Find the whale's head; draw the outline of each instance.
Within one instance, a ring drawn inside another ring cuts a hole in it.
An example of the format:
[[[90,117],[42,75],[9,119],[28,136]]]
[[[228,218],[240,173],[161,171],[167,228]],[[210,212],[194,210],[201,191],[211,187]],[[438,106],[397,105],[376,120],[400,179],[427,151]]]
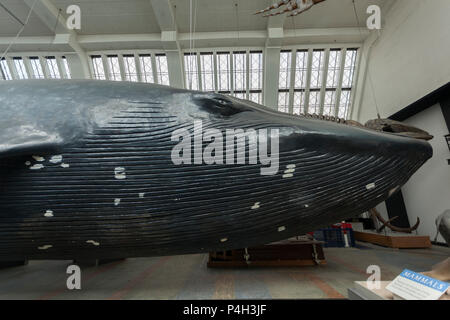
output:
[[[203,129],[215,128],[224,133],[227,129],[260,130],[267,130],[267,137],[272,139],[265,148],[258,146],[258,157],[267,156],[260,151],[267,151],[268,159],[278,158],[277,172],[267,179],[275,181],[272,188],[276,189],[279,180],[285,183],[279,187],[284,189],[286,194],[290,194],[284,201],[299,201],[303,205],[310,206],[312,201],[330,210],[360,213],[377,205],[399,190],[409,179],[433,154],[430,144],[426,141],[398,135],[394,133],[377,131],[367,128],[301,116],[285,114],[255,103],[215,93],[193,93],[185,114],[191,122],[197,119],[203,120]],[[247,157],[251,156],[252,147],[246,147]],[[277,149],[272,147],[276,137],[278,144]],[[258,165],[264,168],[264,162],[259,160]],[[249,166],[247,172],[252,172],[253,167]],[[225,144],[223,148],[224,154],[226,150]]]
[[[383,156],[387,158],[402,158],[419,167],[432,157],[433,153],[430,143],[423,141],[433,137],[420,129],[392,121],[384,120],[383,124],[388,121],[394,129],[388,131],[385,124],[380,130],[373,126],[355,126],[353,122],[346,123],[340,119],[320,119],[299,115],[286,114],[253,102],[215,93],[197,93],[192,95],[192,101],[196,107],[190,115],[193,119],[203,119],[212,125],[216,124],[224,128],[228,127],[262,129],[260,128],[275,129],[279,130],[280,148],[280,157],[282,152],[297,150],[304,148],[311,148],[328,152],[340,152],[358,155],[364,155]],[[416,137],[413,133],[422,133]],[[375,122],[379,122],[370,120],[369,124]],[[403,130],[397,129],[400,125]],[[421,137],[426,135],[426,139]]]

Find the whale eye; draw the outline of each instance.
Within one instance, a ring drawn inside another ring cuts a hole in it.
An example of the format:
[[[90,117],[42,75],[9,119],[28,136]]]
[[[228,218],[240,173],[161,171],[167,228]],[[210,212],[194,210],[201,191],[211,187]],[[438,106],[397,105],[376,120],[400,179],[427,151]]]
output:
[[[223,105],[231,104],[231,102],[222,98],[214,98],[216,99],[212,99],[218,103],[218,104]]]
[[[224,96],[212,95],[198,95],[194,98],[197,103],[202,109],[206,110],[211,113],[221,116],[231,116],[243,111],[245,111],[235,105],[231,100]]]

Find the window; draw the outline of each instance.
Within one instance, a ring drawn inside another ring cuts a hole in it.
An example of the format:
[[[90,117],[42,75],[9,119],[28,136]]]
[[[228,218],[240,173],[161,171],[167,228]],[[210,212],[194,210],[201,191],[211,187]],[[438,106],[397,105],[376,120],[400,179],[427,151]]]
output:
[[[249,100],[259,104],[263,103],[262,102],[263,76],[263,52],[250,52],[249,56],[250,60],[249,67],[250,65],[249,75],[250,79],[249,80],[250,91],[249,96]]]
[[[294,90],[293,113],[298,115],[299,114],[305,114],[305,97],[307,76],[308,64],[308,50],[296,51],[296,65],[295,69]]]
[[[29,59],[32,71],[32,78],[37,79],[43,79],[45,78],[43,70],[39,57],[30,57]]]
[[[202,87],[201,89],[204,91],[211,92],[215,91],[215,87],[214,82],[215,84],[214,75],[214,57],[213,53],[201,53],[200,56],[201,71]]]
[[[289,112],[289,98],[290,94],[289,91],[291,79],[291,73],[292,51],[282,51],[280,54],[280,63],[279,80],[279,84],[278,103],[279,111],[284,112]]]
[[[226,53],[222,52],[223,53],[217,53],[218,85],[218,91],[221,93],[231,93],[231,89],[230,76],[231,72],[230,67],[230,54],[225,52]]]
[[[314,50],[312,56],[311,78],[310,88],[321,88],[322,86],[323,67],[324,63],[324,51],[322,50]]]
[[[13,60],[17,75],[19,79],[28,79],[28,77],[23,59],[20,57],[14,57]]]
[[[125,54],[121,55],[115,54],[103,55],[91,55],[92,69],[95,79],[106,79],[116,81],[125,81],[153,83],[157,83],[165,85],[169,85],[169,77],[167,59],[165,54],[144,54]],[[105,71],[103,61],[105,62],[106,72]]]
[[[350,105],[351,89],[343,89],[341,93],[341,97],[339,106],[339,110],[338,117],[342,118],[346,118],[348,113],[348,109]]]
[[[154,76],[153,72],[152,59],[150,54],[144,54],[139,56],[139,57],[141,72],[142,81],[148,83],[154,83]]]
[[[169,78],[168,66],[167,59],[166,55],[162,54],[157,54],[155,57],[156,63],[157,81],[159,84],[166,85],[170,85]]]
[[[290,87],[291,71],[291,67],[292,53],[290,52],[282,51],[280,54],[280,62],[279,83],[279,88],[282,89],[289,89]]]
[[[48,76],[53,79],[60,79],[61,77],[58,67],[56,59],[54,56],[48,56],[50,57],[45,57],[46,63],[47,64]]]
[[[186,88],[192,90],[199,90],[198,68],[197,57],[196,53],[188,53],[184,55],[186,75],[185,78],[186,84]]]
[[[278,101],[279,111],[287,113],[289,110],[289,92],[287,91],[280,91],[278,97]]]
[[[124,68],[125,72],[125,80],[134,82],[138,82],[138,76],[137,72],[136,63],[134,55],[123,55]]]
[[[233,69],[234,91],[234,96],[235,96],[241,99],[246,99],[246,83],[247,57],[246,52],[233,52]]]
[[[301,114],[305,113],[329,116],[337,116],[343,118],[347,118],[351,103],[353,82],[356,65],[358,49],[346,49],[337,48],[331,49],[296,50],[293,58],[294,51],[282,51],[280,54],[280,61],[278,109],[282,112],[290,112],[294,114]],[[294,71],[294,75],[290,74]]]
[[[219,52],[215,53],[211,52],[185,53],[184,57],[184,61],[186,84],[186,88],[196,90],[197,89],[208,92],[217,92],[234,96],[240,99],[247,99],[258,103],[262,103],[263,97],[262,93],[263,87],[263,51],[237,51],[235,52]]]
[[[102,57],[100,56],[91,56],[94,77],[95,79],[104,80],[106,79],[106,76],[103,64]]]
[[[339,49],[332,49],[334,50],[330,50],[329,57],[328,67],[327,78],[326,84],[327,88],[337,88],[340,68],[341,52]]]
[[[338,117],[347,118],[350,107],[351,99],[351,95],[353,83],[357,54],[357,49],[347,49],[345,56],[342,85],[341,97],[339,105],[338,113]]]
[[[108,55],[107,58],[109,72],[108,74],[109,80],[117,81],[121,81],[122,79],[120,70],[119,57],[116,55]]]
[[[320,90],[314,89],[312,89],[309,96],[309,104],[308,113],[313,114],[319,114],[320,102]]]
[[[294,92],[293,111],[293,113],[297,115],[304,114],[305,112],[305,100],[306,94],[304,90],[299,90]]]
[[[351,88],[352,86],[353,79],[356,62],[357,53],[357,49],[348,49],[346,52],[344,69],[343,76],[343,80],[342,87],[345,88]]]
[[[18,56],[7,59],[3,58],[0,62],[0,79],[8,80],[19,79],[43,79],[48,78],[52,79],[71,78],[71,74],[67,60],[65,56],[48,56],[44,57],[34,56],[29,57],[23,56]]]
[[[332,49],[329,53],[328,67],[326,83],[326,88],[324,105],[323,110],[323,115],[328,116],[335,116],[336,96],[336,91],[338,86],[339,80],[341,61],[341,49]]]
[[[12,80],[12,76],[9,69],[7,62],[5,58],[2,58],[0,61],[0,66],[2,78],[5,80]]]

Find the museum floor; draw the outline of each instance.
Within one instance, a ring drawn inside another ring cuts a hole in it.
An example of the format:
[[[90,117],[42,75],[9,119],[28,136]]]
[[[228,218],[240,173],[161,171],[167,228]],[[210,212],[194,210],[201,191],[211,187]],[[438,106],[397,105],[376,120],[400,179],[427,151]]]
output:
[[[368,279],[365,271],[368,265],[380,265],[382,274],[382,280],[391,280],[405,268],[417,271],[427,271],[433,265],[450,256],[450,248],[434,246],[430,249],[417,249],[401,250],[389,249],[358,242],[358,248],[331,248],[325,249],[327,264],[322,266],[294,268],[222,269],[210,269],[206,267],[207,255],[201,254],[197,255],[131,259],[115,262],[97,267],[82,268],[82,289],[73,291],[66,290],[66,268],[71,261],[32,261],[26,266],[0,270],[0,299],[235,299],[271,299],[334,298],[338,299],[347,298],[347,288],[353,286],[353,282]]]

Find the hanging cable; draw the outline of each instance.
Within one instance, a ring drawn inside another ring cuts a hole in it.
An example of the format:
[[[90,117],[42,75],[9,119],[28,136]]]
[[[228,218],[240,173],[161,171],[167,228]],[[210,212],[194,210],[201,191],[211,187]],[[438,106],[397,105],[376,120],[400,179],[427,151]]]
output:
[[[240,37],[240,28],[239,19],[238,6],[238,2],[235,3],[236,13],[237,29],[238,41],[239,43]]]
[[[56,36],[56,33],[58,25],[59,19],[61,15],[62,9],[59,9],[58,14],[56,18],[55,26],[54,27],[53,32]]]
[[[375,91],[372,78],[370,72],[370,68],[368,65],[367,70],[367,75],[369,78],[369,82],[371,89],[374,102],[377,113],[378,120],[379,119],[381,118],[380,113],[379,107],[377,101],[375,93]],[[357,11],[355,1],[356,0],[352,0],[353,8],[357,24],[361,39],[362,41],[363,39],[363,37],[361,29],[360,22]]]
[[[293,28],[294,32],[294,36],[296,37],[297,36],[296,29],[295,19],[293,15],[292,17],[291,15]]]
[[[21,28],[16,35],[9,45],[8,45],[6,49],[2,54],[0,58],[2,61],[10,49],[15,43],[20,36],[23,31],[28,23],[34,8],[36,3],[37,3],[37,0],[35,0],[30,8],[30,10],[24,23],[22,23],[22,27]],[[2,6],[4,9],[6,8],[2,5]],[[8,9],[7,12],[10,12]]]

